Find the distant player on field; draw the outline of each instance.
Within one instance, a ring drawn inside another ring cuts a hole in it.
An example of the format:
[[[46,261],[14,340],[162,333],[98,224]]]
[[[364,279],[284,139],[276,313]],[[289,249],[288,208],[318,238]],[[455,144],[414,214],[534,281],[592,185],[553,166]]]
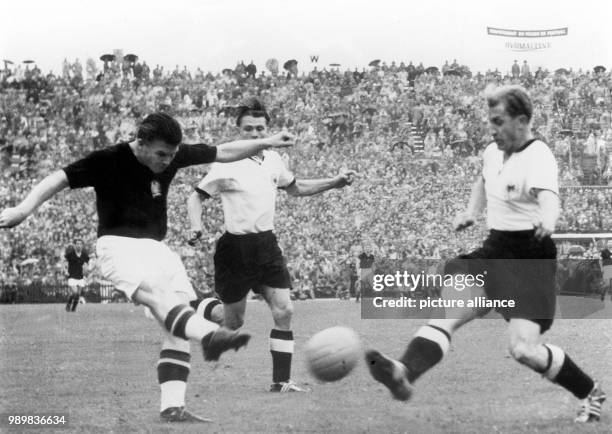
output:
[[[85,264],[89,262],[89,256],[83,245],[83,241],[78,238],[75,242],[74,246],[71,245],[66,249],[65,258],[68,264],[68,286],[71,292],[66,305],[66,311],[71,312],[75,312],[78,305],[81,294],[81,290],[86,287],[83,269]]]
[[[201,343],[205,360],[218,360],[223,352],[245,346],[251,336],[222,328],[196,314],[189,303],[196,298],[180,257],[162,242],[167,232],[167,197],[170,184],[178,170],[183,167],[217,161],[229,162],[245,158],[269,147],[290,146],[294,138],[286,132],[271,137],[230,143],[214,147],[201,144],[183,145],[181,128],[175,119],[165,113],[155,113],[146,117],[139,126],[136,140],[99,150],[50,175],[40,182],[18,206],[0,212],[0,227],[12,227],[20,223],[43,203],[64,188],[95,187],[99,223],[96,249],[102,275],[135,303],[146,305],[166,331],[157,368],[161,392],[161,419],[168,422],[187,421],[205,421],[184,409],[186,383],[190,367],[190,338]]]
[[[374,265],[375,261],[374,250],[371,243],[369,242],[363,244],[361,253],[357,256],[357,260],[359,272],[359,284],[356,288],[356,294],[355,301],[359,302],[364,293],[369,296],[371,295],[374,275]]]
[[[486,297],[491,300],[513,299],[519,309],[503,308],[498,310],[509,323],[509,351],[514,359],[568,390],[583,402],[576,422],[587,422],[599,420],[601,408],[606,396],[600,386],[577,366],[571,358],[559,347],[541,342],[541,335],[551,327],[554,318],[555,300],[556,247],[550,236],[553,232],[559,215],[557,164],[551,151],[545,143],[533,138],[530,128],[533,109],[531,99],[521,86],[509,86],[487,91],[488,115],[495,142],[489,145],[484,152],[482,175],[475,183],[467,210],[456,217],[455,230],[461,230],[471,226],[486,204],[488,225],[491,232],[482,247],[447,263],[446,273],[476,275],[485,273],[484,286],[472,286],[470,295]],[[481,308],[458,307],[443,319],[433,319],[418,331],[399,360],[391,359],[374,350],[366,352],[366,361],[374,378],[388,387],[396,399],[405,400],[410,398],[414,381],[440,361],[449,348],[451,336],[459,327],[484,314],[491,309]],[[463,288],[444,288],[445,297],[456,297]]]
[[[192,229],[199,238],[202,228],[201,217],[203,200],[212,196],[220,196],[222,200],[226,233],[218,240],[214,257],[215,271],[215,290],[223,304],[224,326],[236,330],[243,325],[247,295],[250,289],[263,296],[270,308],[274,323],[269,340],[273,366],[271,392],[299,392],[304,390],[290,381],[292,355],[295,346],[291,326],[293,307],[290,295],[291,282],[285,259],[273,231],[277,189],[282,189],[292,196],[308,196],[336,188],[342,188],[352,183],[355,172],[347,170],[332,178],[307,180],[297,179],[286,167],[279,154],[273,151],[263,151],[248,159],[229,164],[214,164],[188,200],[189,215]],[[268,136],[269,116],[264,107],[258,100],[252,99],[240,108],[236,120],[242,139],[261,140]]]

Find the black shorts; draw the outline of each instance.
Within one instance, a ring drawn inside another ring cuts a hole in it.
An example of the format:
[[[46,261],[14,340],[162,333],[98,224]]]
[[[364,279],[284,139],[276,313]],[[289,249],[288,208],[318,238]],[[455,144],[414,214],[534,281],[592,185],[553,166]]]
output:
[[[275,234],[269,230],[265,232],[241,235],[234,235],[227,232],[218,240],[214,257],[215,273],[215,289],[221,301],[225,303],[234,303],[244,299],[251,288],[255,293],[260,293],[262,285],[275,288],[291,288],[291,280],[285,259],[278,244]]]
[[[516,307],[495,309],[506,319],[519,318],[527,319],[539,323],[542,334],[551,327],[554,318],[556,301],[556,246],[550,237],[546,237],[541,240],[536,239],[533,230],[525,231],[503,231],[491,230],[482,247],[468,254],[462,255],[448,262],[445,268],[445,273],[452,274],[460,273],[484,276],[484,288],[487,298],[494,300],[514,300]]]

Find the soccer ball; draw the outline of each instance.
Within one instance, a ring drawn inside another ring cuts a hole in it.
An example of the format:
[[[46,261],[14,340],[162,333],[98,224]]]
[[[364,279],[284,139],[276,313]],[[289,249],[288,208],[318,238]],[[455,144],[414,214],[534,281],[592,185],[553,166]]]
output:
[[[352,329],[340,326],[336,326],[321,331],[315,334],[307,343],[305,347],[306,362],[310,372],[316,379],[326,382],[330,382],[339,380],[349,374],[356,365],[361,355],[361,347],[359,339],[357,335]]]

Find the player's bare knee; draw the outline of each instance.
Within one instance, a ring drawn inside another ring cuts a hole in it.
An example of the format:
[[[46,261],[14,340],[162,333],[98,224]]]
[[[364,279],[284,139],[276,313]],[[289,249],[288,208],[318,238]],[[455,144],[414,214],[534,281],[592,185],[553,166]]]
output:
[[[293,304],[284,304],[282,305],[278,305],[271,308],[273,318],[276,324],[283,324],[288,326],[291,322],[293,314]]]
[[[523,340],[516,340],[509,345],[509,351],[512,357],[520,363],[523,364],[529,365],[536,359],[537,355],[537,346],[533,344]]]

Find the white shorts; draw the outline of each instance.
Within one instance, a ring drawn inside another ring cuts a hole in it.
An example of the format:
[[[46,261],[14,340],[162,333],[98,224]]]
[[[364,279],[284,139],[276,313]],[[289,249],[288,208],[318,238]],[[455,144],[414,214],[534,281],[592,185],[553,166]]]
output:
[[[86,284],[84,279],[80,279],[70,278],[68,280],[68,285],[69,287],[74,289],[77,288],[83,288],[87,285]]]
[[[150,288],[162,291],[171,291],[185,294],[188,300],[194,300],[196,296],[180,257],[169,248],[165,243],[150,239],[143,239],[115,236],[103,236],[98,239],[96,249],[102,275],[106,279],[110,280],[114,287],[131,299],[135,291],[144,283]]]

